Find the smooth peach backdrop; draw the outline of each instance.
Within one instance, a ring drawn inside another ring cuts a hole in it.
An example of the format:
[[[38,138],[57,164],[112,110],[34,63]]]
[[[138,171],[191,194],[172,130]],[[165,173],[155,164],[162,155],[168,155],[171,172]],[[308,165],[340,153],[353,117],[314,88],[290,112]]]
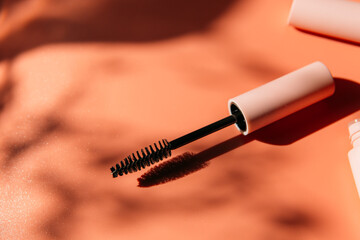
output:
[[[352,177],[347,155],[351,147],[348,138],[347,123],[360,115],[360,46],[302,32],[287,25],[291,0],[211,0],[207,1],[123,0],[60,1],[50,0],[9,0],[2,3],[0,24],[0,239],[187,239],[320,240],[360,239],[360,202]],[[336,79],[336,92],[333,97],[245,137],[241,136],[234,126],[228,128],[174,151],[175,156],[189,151],[200,155],[207,166],[175,180],[145,188],[138,187],[137,179],[147,170],[115,179],[111,177],[109,168],[129,154],[162,138],[173,139],[226,116],[228,99],[317,60],[327,65]]]

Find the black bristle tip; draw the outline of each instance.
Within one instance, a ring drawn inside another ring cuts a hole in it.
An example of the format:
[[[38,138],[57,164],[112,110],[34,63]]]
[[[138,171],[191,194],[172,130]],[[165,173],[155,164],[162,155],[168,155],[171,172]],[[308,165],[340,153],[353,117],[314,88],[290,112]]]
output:
[[[118,174],[115,168],[113,167],[110,168],[113,178],[115,178],[119,175]]]
[[[137,151],[135,155],[134,152],[118,164],[114,165],[117,167],[112,167],[110,168],[113,178],[126,174],[138,171],[145,168],[146,166],[150,166],[170,156],[171,156],[171,147],[169,142],[165,139],[161,140],[163,141],[158,141],[158,144],[154,143],[154,147],[150,145],[144,149],[141,149],[141,152]]]

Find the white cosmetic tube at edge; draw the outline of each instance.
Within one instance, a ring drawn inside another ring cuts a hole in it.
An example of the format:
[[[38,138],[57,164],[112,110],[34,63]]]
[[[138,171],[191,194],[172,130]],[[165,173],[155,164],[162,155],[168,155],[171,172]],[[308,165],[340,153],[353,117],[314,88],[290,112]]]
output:
[[[353,147],[348,153],[349,160],[351,167],[351,168],[359,196],[360,198],[360,119],[355,119],[357,120],[352,121],[349,125],[350,140],[353,146]]]

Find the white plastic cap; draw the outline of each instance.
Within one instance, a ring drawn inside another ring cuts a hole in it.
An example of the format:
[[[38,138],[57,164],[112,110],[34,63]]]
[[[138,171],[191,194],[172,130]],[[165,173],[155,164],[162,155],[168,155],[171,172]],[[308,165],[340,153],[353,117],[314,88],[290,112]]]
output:
[[[312,104],[325,98],[333,94],[335,90],[334,81],[328,68],[322,62],[315,62],[270,82],[266,84],[233,98],[228,101],[229,110],[231,114],[238,113],[241,117],[236,124],[237,128],[245,135],[265,126]]]
[[[356,141],[356,140],[360,139],[360,119],[355,119],[354,121],[350,122],[348,126],[350,137],[351,142],[355,147],[355,141],[359,143],[360,145],[360,141]]]
[[[329,36],[355,42],[360,43],[360,3],[358,2],[347,0],[293,0],[293,2],[288,20],[289,24],[297,28],[313,32]]]

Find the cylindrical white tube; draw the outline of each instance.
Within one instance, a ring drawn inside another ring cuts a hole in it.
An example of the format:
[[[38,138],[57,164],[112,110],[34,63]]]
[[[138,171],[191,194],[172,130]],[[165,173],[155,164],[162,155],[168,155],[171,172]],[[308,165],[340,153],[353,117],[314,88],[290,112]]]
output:
[[[297,28],[325,35],[350,41],[360,43],[360,3],[358,2],[347,0],[294,0],[290,11],[289,20],[289,24]]]
[[[229,100],[228,104],[230,113],[233,114],[236,112],[241,116],[236,125],[241,132],[245,135],[308,106],[333,94],[335,89],[334,82],[330,72],[326,66],[320,62],[315,62],[279,78],[259,87],[238,96]]]
[[[349,124],[349,129],[351,144],[352,142],[353,147],[348,153],[349,160],[351,167],[353,175],[359,196],[360,198],[360,119],[355,120]]]

